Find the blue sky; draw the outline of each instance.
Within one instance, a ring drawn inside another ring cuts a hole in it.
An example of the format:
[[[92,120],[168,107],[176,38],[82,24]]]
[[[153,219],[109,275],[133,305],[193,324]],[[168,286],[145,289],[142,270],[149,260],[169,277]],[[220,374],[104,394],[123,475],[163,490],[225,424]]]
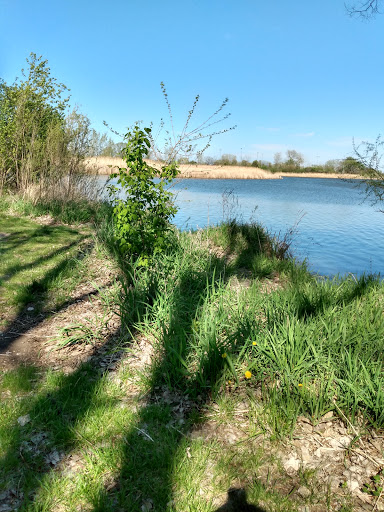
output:
[[[97,130],[104,131],[103,120],[121,133],[138,120],[157,125],[167,112],[159,84],[162,80],[166,85],[177,129],[183,124],[196,94],[200,95],[196,124],[213,113],[224,98],[229,97],[228,111],[232,114],[225,127],[237,125],[237,130],[216,137],[206,154],[216,157],[225,152],[245,157],[272,160],[274,153],[294,149],[303,153],[307,163],[319,163],[353,154],[352,141],[371,140],[383,132],[384,118],[383,84],[384,80],[384,14],[368,22],[350,18],[346,13],[343,0],[276,0],[269,2],[262,0],[165,0],[161,1],[117,0],[104,1],[68,0],[61,2],[41,0],[0,0],[0,77],[11,83],[25,65],[26,58],[32,51],[48,60],[52,74],[71,89],[71,105],[77,104],[90,119]]]

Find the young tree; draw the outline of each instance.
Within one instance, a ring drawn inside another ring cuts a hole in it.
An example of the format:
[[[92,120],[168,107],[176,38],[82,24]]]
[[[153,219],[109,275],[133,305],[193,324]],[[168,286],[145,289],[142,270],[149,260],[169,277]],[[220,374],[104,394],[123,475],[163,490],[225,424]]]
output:
[[[188,158],[203,163],[202,155],[209,147],[213,137],[235,129],[236,125],[216,131],[212,127],[224,122],[231,116],[230,112],[220,117],[227,106],[229,99],[225,98],[217,109],[204,121],[194,126],[192,125],[194,116],[200,99],[199,94],[195,98],[192,107],[188,112],[186,120],[181,130],[177,131],[174,121],[173,115],[166,88],[162,81],[160,85],[167,107],[169,120],[169,127],[167,127],[165,122],[162,118],[159,129],[155,135],[151,132],[150,136],[151,148],[150,153],[157,160],[167,163],[174,162],[181,158]],[[166,136],[162,144],[157,142],[160,138],[164,129]]]
[[[48,165],[46,161],[47,155],[47,141],[55,137],[64,136],[64,126],[65,112],[69,98],[62,95],[67,91],[67,87],[51,76],[47,62],[32,52],[27,62],[29,67],[26,71],[22,70],[23,81],[16,80],[10,87],[3,80],[0,84],[0,167],[1,177],[0,184],[9,186],[17,190],[25,190],[30,185],[37,182]]]
[[[303,163],[304,163],[304,159],[303,155],[295,150],[287,150],[286,154],[287,158],[285,165],[291,167],[296,168],[300,168]]]
[[[152,255],[162,251],[167,244],[167,237],[170,227],[169,222],[177,210],[171,201],[172,195],[165,187],[176,177],[178,170],[175,162],[163,165],[158,169],[148,164],[144,159],[148,154],[151,147],[151,128],[142,129],[137,125],[126,134],[126,145],[124,152],[127,168],[119,168],[119,173],[112,174],[110,178],[117,178],[117,182],[126,195],[125,199],[119,198],[119,188],[115,186],[109,186],[110,193],[114,201],[114,210],[115,236],[123,253],[128,253],[137,259],[142,265],[147,265]],[[155,178],[160,178],[158,182],[154,182]]]
[[[168,235],[170,231],[170,221],[177,211],[173,201],[173,196],[167,187],[179,172],[177,161],[194,153],[201,159],[204,151],[208,146],[214,135],[227,132],[235,127],[224,129],[218,132],[206,132],[208,128],[228,118],[229,114],[220,119],[215,119],[221,112],[227,104],[227,98],[221,105],[207,120],[196,127],[189,127],[200,96],[196,97],[191,109],[188,113],[187,120],[182,129],[181,133],[177,133],[174,126],[172,112],[165,87],[162,82],[161,87],[168,109],[171,127],[167,134],[164,148],[160,149],[156,143],[158,136],[154,137],[150,127],[142,129],[136,124],[125,136],[126,146],[123,151],[127,166],[119,169],[118,173],[113,174],[110,178],[117,178],[118,184],[124,192],[125,198],[121,198],[119,188],[113,185],[109,187],[111,196],[114,202],[114,213],[115,235],[122,252],[136,258],[141,265],[148,265],[152,257],[169,245]],[[162,164],[155,167],[147,161],[151,150]],[[204,141],[204,145],[200,150],[197,146],[199,141]],[[162,122],[160,129],[165,126]]]

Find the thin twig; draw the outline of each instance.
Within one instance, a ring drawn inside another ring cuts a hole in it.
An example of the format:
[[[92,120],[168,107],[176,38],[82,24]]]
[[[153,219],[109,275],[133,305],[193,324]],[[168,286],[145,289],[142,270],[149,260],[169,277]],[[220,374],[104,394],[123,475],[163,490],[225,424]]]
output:
[[[334,404],[338,411],[349,425],[357,438],[358,442],[361,442],[362,447],[365,448],[365,446],[360,436],[353,425],[348,419],[335,402],[334,403]]]
[[[378,467],[381,468],[382,466],[381,464],[371,457],[364,452],[361,451],[353,448],[350,448],[351,451],[365,458],[370,461]]]
[[[155,442],[149,434],[148,434],[143,430],[137,427],[135,427],[141,434],[147,437],[150,441]]]

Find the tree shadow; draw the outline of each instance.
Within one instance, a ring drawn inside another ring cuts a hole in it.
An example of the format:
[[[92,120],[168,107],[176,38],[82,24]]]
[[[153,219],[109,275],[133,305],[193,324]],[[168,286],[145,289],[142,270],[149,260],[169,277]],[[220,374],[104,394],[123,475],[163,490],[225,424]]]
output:
[[[215,512],[266,512],[266,510],[259,507],[255,505],[248,503],[247,500],[245,489],[241,488],[230,488],[228,491],[228,495],[227,502],[216,510]]]
[[[379,277],[370,275],[363,275],[357,279],[345,279],[339,280],[335,279],[330,285],[326,286],[319,284],[315,287],[311,286],[305,287],[298,287],[292,290],[290,297],[292,307],[299,319],[306,321],[325,313],[327,309],[332,308],[336,306],[343,307],[361,298],[375,288],[380,285],[380,281]]]
[[[33,239],[48,236],[53,237],[57,237],[65,234],[78,235],[82,234],[78,230],[64,226],[60,226],[42,225],[34,229],[27,235],[25,235],[25,230],[21,231],[12,231],[6,238],[4,237],[0,246],[0,254],[4,254],[8,251],[13,250],[29,242]]]
[[[113,407],[114,403],[110,396],[101,397],[99,391],[101,382],[109,373],[109,368],[103,369],[106,365],[98,365],[99,359],[104,357],[106,351],[112,353],[115,365],[119,361],[123,352],[117,338],[112,335],[105,340],[103,345],[98,347],[91,359],[86,363],[81,364],[77,369],[68,375],[58,373],[54,378],[53,390],[38,394],[28,398],[27,414],[22,417],[18,427],[13,424],[6,425],[3,432],[8,445],[7,451],[0,459],[0,482],[8,483],[7,487],[0,495],[0,504],[24,510],[39,509],[36,499],[47,478],[68,455],[84,441],[84,436],[79,430],[82,421],[99,408]],[[1,350],[32,327],[37,325],[42,319],[21,323],[21,316],[8,328],[5,334],[7,342],[2,344]],[[45,275],[41,281],[43,297],[47,290],[45,285],[62,269],[66,262],[63,262]],[[88,297],[90,293],[59,305],[56,312],[84,297]],[[143,295],[138,294],[136,298],[140,303],[147,303],[147,290]],[[131,337],[125,336],[125,349],[132,344]],[[16,325],[19,332],[11,331]],[[41,380],[36,378],[36,385]],[[15,464],[19,468],[15,472]],[[85,440],[91,446],[92,442]],[[136,319],[132,315],[132,322]]]
[[[379,276],[371,275],[363,275],[358,278],[352,277],[348,279],[335,278],[329,286],[323,286],[312,275],[312,282],[308,282],[308,278],[301,279],[300,270],[292,264],[290,257],[290,249],[291,239],[294,233],[290,233],[281,239],[272,240],[262,227],[254,223],[244,224],[233,221],[221,226],[225,231],[228,244],[225,257],[230,259],[232,253],[237,255],[230,263],[226,271],[227,276],[235,275],[239,277],[251,277],[260,279],[273,277],[282,270],[287,270],[291,272],[292,284],[289,294],[289,302],[296,315],[304,321],[324,313],[327,308],[346,305],[361,297],[380,284]],[[316,282],[317,286],[313,286]]]
[[[199,309],[208,298],[216,283],[220,283],[222,278],[221,274],[215,275],[212,266],[199,273],[187,268],[175,281],[172,291],[172,305],[162,328],[162,335],[157,347],[160,352],[155,359],[149,379],[150,389],[146,404],[138,411],[136,424],[124,436],[123,452],[119,476],[112,488],[102,489],[94,501],[93,512],[111,512],[117,510],[126,512],[148,510],[176,510],[173,506],[173,490],[175,474],[178,470],[179,453],[191,432],[200,421],[199,410],[208,403],[218,390],[226,365],[222,349],[213,336],[205,348],[205,356],[192,372],[187,369],[188,363],[195,349],[193,342],[193,333],[199,320]],[[249,508],[261,512],[260,508]],[[217,261],[218,267],[223,262]],[[179,411],[183,410],[182,419]],[[133,300],[129,300],[130,308]]]
[[[269,235],[262,226],[254,222],[250,223],[239,223],[233,220],[216,227],[224,238],[226,248],[224,256],[228,263],[226,272],[228,276],[235,275],[240,278],[248,277],[255,279],[261,279],[273,277],[281,271],[289,268],[288,260],[290,245],[289,235],[280,240],[278,237],[273,238]]]
[[[198,410],[210,400],[219,387],[226,365],[221,346],[217,342],[214,333],[209,337],[204,356],[199,365],[188,371],[186,363],[194,352],[193,335],[200,318],[199,309],[222,279],[220,272],[215,274],[214,268],[222,268],[222,261],[217,259],[198,271],[186,267],[178,276],[169,292],[171,296],[170,306],[161,328],[162,334],[150,377],[150,391],[142,408],[138,411],[135,423],[124,435],[118,477],[113,486],[104,487],[100,481],[100,491],[92,495],[93,512],[142,511],[146,504],[153,504],[156,510],[172,510],[174,477],[177,469],[179,451],[199,420]],[[36,499],[40,488],[45,485],[45,478],[53,471],[51,451],[58,450],[60,460],[77,447],[82,439],[79,427],[85,418],[99,407],[110,405],[110,399],[100,398],[98,391],[101,380],[105,374],[97,368],[96,355],[94,359],[82,365],[70,375],[58,375],[53,391],[45,393],[32,399],[28,412],[31,422],[14,430],[7,452],[0,462],[0,476],[4,481],[17,460],[21,458],[24,465],[24,474],[19,479],[18,488],[23,490],[24,498],[19,495],[19,505],[26,510],[33,504],[37,506]],[[145,289],[136,289],[130,278],[123,288],[126,300],[124,314],[126,331],[133,331],[135,323],[139,317],[150,313],[151,305],[160,297],[159,278],[153,273]],[[44,300],[47,292],[47,284],[59,269],[53,269],[40,283]],[[22,442],[22,429],[28,430],[29,439],[44,439],[33,446]],[[112,338],[106,341],[105,347],[112,347],[116,341]],[[183,408],[182,423],[178,422]],[[262,512],[260,508],[249,508],[257,511]]]
[[[73,264],[87,256],[92,250],[94,246],[93,241],[84,246],[69,258],[64,259],[53,268],[47,272],[39,279],[34,281],[25,287],[19,292],[18,299],[18,310],[14,319],[0,334],[0,354],[6,352],[17,338],[26,333],[31,329],[35,327],[43,321],[48,313],[52,313],[52,308],[49,307],[48,301],[49,291],[52,284],[58,277],[63,275],[72,268]],[[80,298],[63,301],[55,306],[54,312],[56,313],[67,307]],[[26,306],[32,301],[37,305],[36,309],[33,314],[28,314],[25,310]],[[80,239],[77,243],[83,239]]]
[[[78,431],[78,427],[84,417],[90,414],[98,408],[111,405],[109,396],[106,404],[104,398],[100,398],[98,391],[100,381],[108,371],[101,372],[95,363],[96,354],[93,361],[80,365],[77,370],[68,375],[58,374],[55,380],[54,390],[30,399],[30,405],[28,409],[28,422],[17,428],[13,427],[8,449],[5,455],[0,460],[0,481],[9,483],[8,490],[2,491],[0,501],[8,505],[13,505],[17,509],[29,510],[40,488],[44,484],[45,478],[68,453],[76,449],[82,436]],[[110,337],[101,348],[106,349],[117,342]],[[14,468],[18,460],[19,471]],[[26,433],[29,440],[25,441]],[[10,485],[13,489],[9,490]]]
[[[38,258],[31,262],[22,265],[18,264],[7,267],[4,274],[0,278],[0,282],[5,282],[14,277],[15,274],[32,268],[43,263],[46,263],[53,258],[63,253],[69,251],[73,246],[77,245],[83,241],[87,237],[83,236],[78,239],[58,249]]]

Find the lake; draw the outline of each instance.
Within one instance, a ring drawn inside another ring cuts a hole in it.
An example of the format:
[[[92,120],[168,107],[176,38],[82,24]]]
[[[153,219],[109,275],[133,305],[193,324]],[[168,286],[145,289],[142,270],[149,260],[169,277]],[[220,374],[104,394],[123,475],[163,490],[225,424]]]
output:
[[[294,178],[288,177],[280,180],[210,180],[196,179],[180,180],[175,183],[172,190],[177,194],[176,203],[180,208],[173,222],[182,230],[195,229],[217,224],[228,218],[235,218],[247,222],[253,220],[262,224],[269,232],[282,237],[293,228],[294,234],[292,245],[293,256],[301,261],[306,260],[310,270],[319,274],[329,276],[351,273],[357,276],[367,273],[384,273],[384,213],[378,212],[379,205],[372,206],[369,201],[364,201],[364,189],[358,181],[349,182],[338,179],[316,178]]]

